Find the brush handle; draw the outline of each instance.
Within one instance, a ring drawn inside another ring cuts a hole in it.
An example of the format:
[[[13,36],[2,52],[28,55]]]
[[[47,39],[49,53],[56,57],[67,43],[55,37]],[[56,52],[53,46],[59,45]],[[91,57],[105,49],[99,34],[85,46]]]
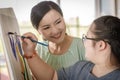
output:
[[[44,46],[49,46],[47,44],[40,42],[37,41],[32,39],[29,37],[21,36],[16,34],[12,32],[8,32],[8,34],[10,34],[15,35],[24,39],[25,38],[29,39],[33,42],[40,44]]]
[[[45,46],[49,46],[46,44],[41,42],[35,41],[37,40],[32,39],[29,37],[21,36],[23,39],[26,38],[30,39],[31,41],[42,45]]]

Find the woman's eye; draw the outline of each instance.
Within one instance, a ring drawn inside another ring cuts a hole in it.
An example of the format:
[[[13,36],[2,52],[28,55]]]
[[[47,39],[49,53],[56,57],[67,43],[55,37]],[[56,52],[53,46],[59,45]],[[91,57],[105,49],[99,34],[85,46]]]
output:
[[[43,28],[44,30],[49,29],[49,27],[45,27]]]
[[[57,21],[56,24],[58,24],[62,21]]]

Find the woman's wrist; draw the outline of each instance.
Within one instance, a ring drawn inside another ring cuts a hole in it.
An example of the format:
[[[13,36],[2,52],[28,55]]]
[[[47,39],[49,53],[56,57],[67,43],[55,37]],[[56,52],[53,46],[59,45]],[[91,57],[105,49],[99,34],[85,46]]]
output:
[[[33,52],[31,56],[30,54],[29,56],[25,54],[23,56],[24,58],[29,59],[34,58],[32,57],[36,56],[36,52]]]

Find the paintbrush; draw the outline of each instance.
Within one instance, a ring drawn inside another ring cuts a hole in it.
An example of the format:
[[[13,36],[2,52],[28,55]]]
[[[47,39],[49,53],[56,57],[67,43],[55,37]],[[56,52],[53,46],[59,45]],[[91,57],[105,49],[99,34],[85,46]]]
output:
[[[44,46],[49,46],[47,44],[40,42],[37,41],[29,37],[25,37],[25,36],[18,35],[12,32],[8,32],[8,34],[15,35],[24,39],[25,38],[29,39],[33,42],[40,44]]]

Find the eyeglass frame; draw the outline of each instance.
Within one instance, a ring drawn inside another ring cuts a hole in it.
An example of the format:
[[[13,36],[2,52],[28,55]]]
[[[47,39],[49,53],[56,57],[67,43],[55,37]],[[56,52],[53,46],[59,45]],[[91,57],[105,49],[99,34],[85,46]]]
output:
[[[91,38],[87,37],[84,33],[82,36],[82,39],[83,43],[86,39],[90,40],[99,41],[101,40],[110,44],[110,42],[100,38]]]

